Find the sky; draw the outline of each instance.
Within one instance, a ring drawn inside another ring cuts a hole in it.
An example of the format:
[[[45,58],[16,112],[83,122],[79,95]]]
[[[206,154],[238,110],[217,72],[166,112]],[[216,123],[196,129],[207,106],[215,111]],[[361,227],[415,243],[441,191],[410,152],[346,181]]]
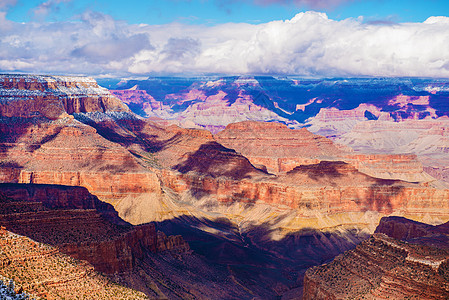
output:
[[[290,75],[309,77],[355,77],[359,76],[416,77],[449,77],[449,1],[445,0],[211,0],[45,0],[0,0],[0,73],[16,73],[86,75],[97,77],[143,77],[163,75],[196,75],[223,74],[241,75],[245,74]]]

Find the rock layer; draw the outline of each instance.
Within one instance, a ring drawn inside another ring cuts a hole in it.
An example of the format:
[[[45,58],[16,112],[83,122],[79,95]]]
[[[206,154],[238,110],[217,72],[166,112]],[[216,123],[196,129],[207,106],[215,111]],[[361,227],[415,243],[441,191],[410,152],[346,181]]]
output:
[[[160,186],[156,174],[141,166],[139,162],[126,148],[103,137],[92,127],[83,124],[78,121],[68,118],[50,122],[45,121],[41,122],[25,121],[16,122],[11,118],[3,118],[0,122],[0,129],[7,134],[0,136],[0,156],[2,163],[0,170],[0,182],[36,183],[84,186],[101,199],[114,204],[130,194],[139,195],[137,194],[151,193],[160,194]]]
[[[268,123],[248,121],[230,124],[222,131],[215,135],[217,141],[227,147],[234,149],[249,159],[255,165],[265,165],[268,171],[276,174],[289,171],[295,167],[300,165],[317,163],[321,160],[332,157],[340,157],[344,152],[336,146],[328,139],[311,133],[305,128],[294,130],[289,129],[286,125],[279,123]]]
[[[374,235],[368,240],[363,242],[354,249],[339,256],[331,263],[309,269],[306,273],[304,281],[304,299],[384,299],[388,298],[399,299],[445,299],[449,297],[449,262],[448,240],[449,234],[448,223],[438,226],[433,226],[401,218],[391,217],[383,218]],[[401,241],[390,236],[409,241],[407,242]]]
[[[55,119],[68,114],[89,112],[96,111],[129,111],[129,109],[120,101],[109,93],[106,89],[99,87],[94,79],[82,77],[46,76],[41,75],[37,76],[27,75],[0,75],[0,115],[8,117],[31,117],[42,116],[51,119]]]
[[[101,274],[95,271],[93,266],[85,261],[80,261],[72,258],[60,252],[57,248],[36,242],[29,238],[15,234],[0,227],[0,246],[2,250],[0,253],[0,277],[5,281],[6,278],[14,279],[17,289],[21,289],[43,299],[83,298],[98,299],[148,299],[145,294],[116,284],[108,278]]]
[[[27,236],[41,242],[56,246],[61,251],[74,257],[89,261],[97,270],[107,273],[113,273],[129,271],[135,267],[137,259],[141,259],[149,252],[154,252],[172,249],[188,250],[188,246],[177,238],[157,236],[154,223],[134,227],[121,220],[111,205],[100,201],[84,188],[53,185],[17,184],[0,184],[1,198],[1,206],[0,225],[4,226],[10,231]]]

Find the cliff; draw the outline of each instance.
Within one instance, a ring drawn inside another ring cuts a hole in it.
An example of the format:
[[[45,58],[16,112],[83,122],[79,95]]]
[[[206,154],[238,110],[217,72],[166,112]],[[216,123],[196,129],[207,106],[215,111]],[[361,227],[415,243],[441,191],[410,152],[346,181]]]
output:
[[[52,76],[38,75],[0,75],[0,115],[7,117],[28,117],[26,118],[41,116],[51,119],[55,119],[68,114],[98,111],[104,112],[109,111],[121,111],[125,112],[129,110],[122,102],[110,94],[106,89],[99,87],[94,79],[82,77]]]
[[[0,253],[0,278],[9,278],[15,281],[17,290],[24,290],[33,295],[45,299],[73,299],[77,298],[106,299],[148,299],[146,295],[142,293],[116,284],[109,278],[95,271],[93,266],[85,261],[80,261],[60,252],[57,248],[37,242],[27,237],[15,234],[2,227],[0,230],[0,246],[2,250]]]
[[[133,111],[138,114],[145,117],[157,117],[169,120],[180,126],[187,128],[201,128],[216,133],[224,129],[228,124],[238,122],[250,120],[267,121],[277,121],[297,124],[297,122],[291,121],[273,112],[262,104],[256,102],[253,98],[239,83],[233,84],[229,87],[221,90],[220,86],[224,83],[218,80],[192,86],[178,93],[174,93],[165,95],[164,99],[156,99],[146,90],[132,88],[125,90],[116,90],[110,91],[117,97],[130,106]]]
[[[448,269],[449,261],[448,240],[449,234],[448,223],[438,226],[433,226],[397,217],[382,218],[378,228],[373,236],[359,245],[353,250],[344,253],[336,258],[330,263],[309,269],[306,273],[304,281],[304,299],[385,299],[389,298],[398,299],[408,299],[412,298],[425,299],[446,299],[449,295],[449,282]],[[392,237],[402,238],[403,241]]]
[[[276,174],[289,171],[298,165],[318,163],[321,160],[331,157],[341,157],[344,151],[336,146],[328,139],[311,133],[305,128],[295,130],[289,129],[286,125],[274,122],[270,123],[248,121],[230,124],[225,129],[214,136],[217,141],[227,147],[234,149],[249,159],[255,165],[265,165],[268,171]]]
[[[253,165],[266,167],[268,172],[276,174],[282,174],[292,170],[296,167],[302,165],[316,164],[323,160],[340,160],[352,164],[360,171],[375,177],[387,179],[398,179],[413,182],[420,182],[435,181],[433,177],[423,171],[423,166],[415,154],[379,154],[355,153],[348,147],[334,143],[329,139],[312,133],[305,128],[294,130],[280,123],[273,123],[251,122],[247,121],[228,125],[226,129],[213,136],[216,140],[227,147],[234,149],[249,159]]]
[[[445,200],[449,195],[449,190],[432,188],[423,185],[395,180],[390,180],[375,178],[360,172],[349,164],[342,162],[335,162],[323,161],[318,164],[300,166],[284,175],[274,178],[262,173],[252,180],[251,176],[234,178],[215,178],[211,176],[199,176],[189,172],[178,175],[167,172],[163,173],[162,181],[164,185],[179,193],[188,193],[198,201],[205,201],[214,197],[223,204],[242,203],[254,205],[258,203],[266,203],[277,207],[284,206],[294,210],[298,216],[306,217],[318,212],[328,215],[343,212],[356,212],[375,211],[388,214],[395,212],[402,214],[413,214],[418,215],[427,213],[446,218],[448,206]],[[235,168],[236,172],[241,175],[252,170]]]
[[[123,272],[132,270],[136,265],[136,261],[143,258],[149,252],[153,252],[178,249],[183,251],[188,250],[188,245],[182,241],[172,242],[173,237],[161,237],[156,232],[154,224],[147,224],[134,227],[120,219],[111,205],[100,201],[84,188],[53,185],[19,184],[0,184],[1,198],[0,207],[0,225],[5,226],[9,231],[26,236],[43,243],[55,246],[62,252],[70,255],[75,258],[87,260],[99,271],[107,273]]]
[[[94,128],[71,118],[65,118],[51,122],[12,117],[0,119],[0,130],[4,133],[0,137],[0,158],[3,162],[0,166],[0,182],[34,183],[84,186],[101,199],[115,204],[130,194],[160,194],[160,186],[156,175],[146,168],[142,166],[138,159],[123,146],[104,137]]]
[[[427,245],[442,248],[449,249],[449,222],[438,225],[432,225],[407,219],[402,217],[385,217],[381,219],[375,232],[384,234],[390,237],[412,243]]]

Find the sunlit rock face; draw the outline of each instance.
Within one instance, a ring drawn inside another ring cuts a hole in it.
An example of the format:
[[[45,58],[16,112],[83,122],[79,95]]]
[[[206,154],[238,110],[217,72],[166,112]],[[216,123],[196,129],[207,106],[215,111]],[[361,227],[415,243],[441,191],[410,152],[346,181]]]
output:
[[[226,128],[226,129],[215,135],[216,140],[225,146],[234,149],[245,156],[255,165],[264,165],[270,173],[284,173],[291,170],[295,167],[300,165],[316,163],[324,159],[343,157],[345,153],[344,149],[340,149],[332,141],[321,136],[315,135],[304,128],[296,130],[291,130],[285,125],[277,122],[269,123],[248,121],[230,124]]]
[[[7,117],[31,117],[42,116],[51,119],[56,119],[67,114],[91,112],[99,111],[103,112],[110,111],[129,111],[129,109],[120,101],[109,93],[106,89],[99,87],[94,79],[84,77],[17,75],[0,75],[0,115]]]
[[[404,218],[392,217],[382,219],[375,233],[372,237],[358,245],[355,249],[344,253],[328,264],[312,268],[307,271],[304,282],[304,299],[348,299],[352,298],[363,299],[407,299],[416,297],[420,299],[446,299],[449,295],[449,278],[448,274],[449,258],[449,236],[448,223],[437,226],[433,226],[409,220]]]
[[[35,298],[49,299],[68,298],[72,299],[77,297],[88,298],[95,294],[95,299],[149,299],[144,293],[119,285],[103,274],[95,270],[91,264],[84,260],[78,260],[60,252],[57,248],[37,241],[25,236],[19,235],[0,227],[0,243],[2,251],[0,255],[0,274],[4,280],[14,278],[16,291],[23,291]]]
[[[94,79],[81,77],[6,75],[1,75],[0,80],[1,92],[0,99],[0,129],[2,133],[0,137],[2,166],[0,170],[0,182],[60,184],[84,186],[104,200],[114,203],[125,197],[130,193],[160,193],[160,188],[157,178],[153,173],[139,165],[134,156],[122,146],[110,141],[94,128],[79,121],[75,118],[91,118],[105,122],[123,118],[132,118],[133,116],[127,107],[105,89],[98,86]]]
[[[157,235],[154,224],[147,224],[135,227],[120,219],[117,213],[110,204],[99,201],[97,197],[91,194],[84,187],[76,187],[56,185],[22,184],[0,184],[1,209],[0,220],[0,225],[15,233],[29,237],[39,242],[55,246],[62,252],[76,258],[87,260],[99,271],[106,273],[113,273],[131,271],[136,265],[138,259],[142,259],[146,253],[176,249],[188,250],[188,245],[178,238]]]

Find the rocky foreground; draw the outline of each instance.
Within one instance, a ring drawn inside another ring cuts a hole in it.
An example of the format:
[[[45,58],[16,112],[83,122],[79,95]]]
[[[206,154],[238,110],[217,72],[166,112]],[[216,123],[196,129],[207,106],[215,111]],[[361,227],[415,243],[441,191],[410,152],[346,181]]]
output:
[[[391,217],[382,220],[374,235],[359,245],[354,249],[339,256],[331,263],[310,269],[306,273],[304,284],[304,299],[447,299],[449,295],[449,236],[448,223],[438,226],[433,226],[412,221],[407,219]]]

